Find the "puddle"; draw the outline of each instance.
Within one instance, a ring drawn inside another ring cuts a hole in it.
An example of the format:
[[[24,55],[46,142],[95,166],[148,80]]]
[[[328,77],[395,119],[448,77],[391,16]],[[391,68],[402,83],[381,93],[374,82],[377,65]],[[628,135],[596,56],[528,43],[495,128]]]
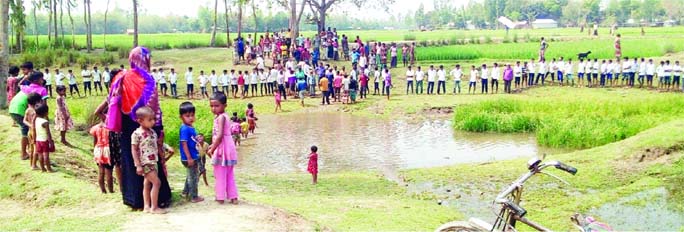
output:
[[[475,217],[491,223],[496,218],[495,209],[496,205],[492,204],[496,192],[494,184],[486,184],[479,183],[479,185],[468,184],[448,185],[445,186],[437,185],[431,182],[424,182],[420,183],[409,183],[407,186],[407,193],[418,198],[428,198],[437,204],[456,209],[468,218]]]
[[[400,121],[373,119],[345,114],[325,113],[310,113],[304,114],[270,116],[260,116],[258,123],[257,134],[244,141],[239,150],[241,156],[239,168],[251,172],[274,173],[288,173],[305,171],[310,145],[319,146],[319,171],[330,172],[357,170],[379,170],[384,173],[395,173],[400,169],[435,167],[463,163],[477,163],[534,156],[541,153],[555,153],[559,150],[543,149],[537,146],[534,136],[530,134],[507,134],[455,133],[450,122],[445,120],[432,121],[416,124]]]
[[[669,192],[663,187],[644,191],[622,198],[615,202],[607,204],[592,210],[590,214],[599,218],[604,222],[612,226],[615,231],[667,231],[680,230],[684,229],[684,211],[676,210],[674,204],[682,205],[684,201],[672,199]]]

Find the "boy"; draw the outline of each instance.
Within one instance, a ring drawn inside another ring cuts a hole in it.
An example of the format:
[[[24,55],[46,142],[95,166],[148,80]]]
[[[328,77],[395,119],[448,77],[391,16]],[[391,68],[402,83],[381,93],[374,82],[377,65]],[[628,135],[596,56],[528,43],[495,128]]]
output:
[[[176,98],[178,97],[177,94],[177,75],[174,68],[171,68],[169,76],[169,80],[171,89],[171,95],[174,97],[172,98]]]
[[[523,67],[521,67],[520,61],[516,61],[516,65],[513,67],[514,81],[514,88],[517,89],[520,87],[521,79],[521,78],[523,75]]]
[[[79,89],[77,83],[76,78],[74,75],[72,70],[68,70],[67,79],[68,77],[69,88],[71,97],[73,98],[73,93],[74,89],[76,91],[78,96],[81,97]]]
[[[36,118],[36,113],[35,106],[40,103],[44,103],[42,97],[37,93],[29,93],[28,96],[27,107],[24,113],[23,124],[27,126],[29,131],[28,136],[28,143],[27,148],[30,159],[30,165],[33,170],[39,170],[37,163],[39,159],[38,154],[34,152],[35,146],[35,142],[36,130],[34,127],[34,121]]]
[[[159,150],[157,146],[157,136],[155,132],[152,128],[155,123],[155,114],[151,108],[145,106],[136,110],[136,121],[141,125],[131,134],[131,141],[133,161],[136,168],[136,173],[144,177],[143,188],[144,208],[143,212],[157,214],[163,214],[167,211],[158,207],[158,196],[161,183],[157,171],[158,154]]]
[[[647,65],[644,58],[642,57],[638,65],[639,69],[638,77],[639,87],[639,88],[643,88],[643,84],[645,79],[646,73]]]
[[[531,59],[527,64],[527,70],[528,74],[527,87],[533,86],[535,83],[534,84],[535,76],[535,68],[534,59]]]
[[[309,160],[307,170],[312,175],[313,181],[312,179],[312,184],[317,184],[318,165],[318,159],[317,148],[316,146],[312,146],[310,150],[312,151],[309,155]]]
[[[652,87],[653,75],[654,77],[655,71],[655,64],[654,64],[652,59],[649,59],[648,63],[646,66],[646,74],[647,85],[648,87]]]
[[[679,61],[675,61],[675,63],[672,69],[673,79],[672,86],[676,89],[680,87],[681,83],[680,84],[680,79],[682,71],[682,67],[680,65]]]
[[[160,68],[157,73],[158,81],[160,89],[162,96],[167,96],[167,81],[162,68]]]
[[[238,88],[238,77],[235,73],[235,71],[234,69],[230,71],[230,77],[229,75],[231,87],[231,92],[233,93],[233,97],[236,98],[237,98]]]
[[[498,65],[498,63],[494,63],[490,73],[491,73],[491,89],[492,89],[494,93],[498,93],[499,79],[502,75],[500,68]]]
[[[577,73],[578,81],[578,86],[583,86],[584,78],[585,74],[586,62],[583,60],[585,59],[580,59],[578,65]]]
[[[206,177],[206,157],[210,146],[206,141],[205,143],[205,138],[203,134],[198,134],[196,137],[197,148],[199,155],[199,160],[197,161],[201,161],[199,165],[197,165],[199,169],[199,174],[203,179],[206,187],[208,184]],[[210,159],[211,158],[211,154],[209,154]]]
[[[108,67],[106,67],[105,66],[104,71],[102,74],[102,78],[104,83],[103,83],[107,91],[103,94],[107,95],[109,92],[110,85],[111,79],[110,71]]]
[[[192,67],[188,67],[188,71],[185,74],[185,78],[187,86],[187,93],[186,91],[187,97],[188,99],[192,99],[194,94],[194,80],[192,71],[193,69]]]
[[[488,84],[489,72],[488,72],[486,64],[482,64],[481,71],[480,69],[481,85],[481,94],[487,94],[488,92]]]
[[[197,139],[197,134],[193,124],[195,121],[195,108],[193,104],[189,102],[183,102],[179,108],[180,116],[183,124],[180,128],[179,139],[180,137],[180,144],[179,142],[181,163],[186,167],[187,175],[182,195],[187,197],[191,202],[195,203],[203,201],[204,199],[198,196],[199,166],[202,166],[202,162],[199,158]]]
[[[240,119],[240,127],[242,136],[246,139],[248,137],[249,131],[249,124],[247,122],[246,117],[245,119],[244,117]]]
[[[49,92],[49,95],[52,99],[53,94],[52,93],[52,76],[49,72],[49,68],[48,70],[46,67],[44,75],[44,80],[45,84],[44,85],[48,92]]]
[[[440,94],[440,90],[444,92],[445,95],[446,93],[446,72],[444,69],[443,65],[440,65],[439,69],[437,73],[438,79],[437,92],[438,96]]]
[[[416,79],[416,94],[422,94],[423,92],[423,86],[424,72],[422,71],[420,66],[418,66],[416,73],[415,71]],[[412,64],[411,65],[412,67]]]
[[[451,75],[454,79],[454,83],[453,94],[457,94],[457,88],[458,90],[459,95],[461,91],[461,79],[463,75],[463,72],[461,71],[460,64],[456,64],[454,69],[450,72]]]
[[[573,70],[572,59],[569,59],[564,69],[565,73],[565,76],[569,85],[573,87],[574,87],[575,82],[574,81]]]
[[[408,66],[408,70],[406,72],[406,77],[407,83],[406,92],[407,96],[409,93],[409,88],[412,94],[416,92],[414,92],[413,84],[415,73],[412,69],[412,67],[410,66]]]
[[[87,66],[84,66],[82,71],[81,73],[83,80],[84,91],[84,95],[86,95],[86,94],[92,96],[92,90],[91,86],[92,82],[92,73],[88,70]]]
[[[434,83],[436,79],[437,75],[437,70],[435,70],[433,65],[430,65],[430,69],[428,71],[428,79],[427,94],[430,95],[434,93]],[[384,92],[383,90],[383,94],[384,96]]]
[[[601,87],[605,87],[606,79],[608,71],[608,65],[606,62],[606,60],[602,60],[602,62],[600,68],[600,85]]]
[[[545,61],[545,60],[542,59],[542,60],[538,62],[538,69],[537,76],[535,81],[535,85],[539,84],[540,78],[543,86],[544,85],[545,79],[547,72]],[[484,75],[483,73],[483,77],[484,79]]]
[[[209,81],[211,85],[212,90],[212,94],[213,94],[219,91],[218,86],[218,76],[217,78],[215,70],[211,70],[211,75],[209,77]]]
[[[228,74],[228,71],[224,69],[223,72],[223,74],[221,76],[221,81],[222,91],[227,94],[229,89],[230,82]]]
[[[470,94],[472,88],[473,92],[472,93],[474,94],[476,90],[476,84],[478,73],[478,71],[474,65],[471,65],[470,76],[469,82],[469,86],[468,93]]]
[[[104,92],[101,84],[101,73],[98,69],[97,67],[93,67],[92,75],[94,84],[94,88],[97,96],[98,95]]]
[[[203,70],[201,70],[200,73],[199,77],[199,81],[200,85],[201,93],[202,98],[207,97],[205,98],[209,98],[206,88],[206,83],[207,85],[208,79],[206,75],[205,75]]]

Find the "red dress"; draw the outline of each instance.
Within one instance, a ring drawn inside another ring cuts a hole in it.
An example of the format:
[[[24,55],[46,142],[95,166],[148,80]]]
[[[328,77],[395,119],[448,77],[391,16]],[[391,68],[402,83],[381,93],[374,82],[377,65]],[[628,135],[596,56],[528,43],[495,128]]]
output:
[[[318,162],[318,157],[317,153],[313,153],[311,154],[310,154],[307,171],[312,174],[317,174],[318,172],[318,167],[317,160]]]

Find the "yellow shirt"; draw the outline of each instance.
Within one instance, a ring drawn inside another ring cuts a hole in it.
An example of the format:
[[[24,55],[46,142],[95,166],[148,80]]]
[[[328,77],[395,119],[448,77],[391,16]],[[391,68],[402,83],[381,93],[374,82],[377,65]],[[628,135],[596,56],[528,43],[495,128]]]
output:
[[[329,91],[329,80],[326,78],[321,78],[319,82],[319,87],[321,90],[322,91]]]
[[[242,122],[240,125],[243,133],[247,132],[249,127],[249,124],[246,122]]]

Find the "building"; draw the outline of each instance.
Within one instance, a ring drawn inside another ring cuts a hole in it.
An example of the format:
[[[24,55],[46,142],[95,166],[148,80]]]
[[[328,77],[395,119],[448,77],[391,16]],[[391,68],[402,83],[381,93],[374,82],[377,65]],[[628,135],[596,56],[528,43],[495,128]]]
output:
[[[532,22],[532,27],[536,29],[555,28],[559,27],[558,26],[558,22],[552,19],[536,19],[536,20]]]

